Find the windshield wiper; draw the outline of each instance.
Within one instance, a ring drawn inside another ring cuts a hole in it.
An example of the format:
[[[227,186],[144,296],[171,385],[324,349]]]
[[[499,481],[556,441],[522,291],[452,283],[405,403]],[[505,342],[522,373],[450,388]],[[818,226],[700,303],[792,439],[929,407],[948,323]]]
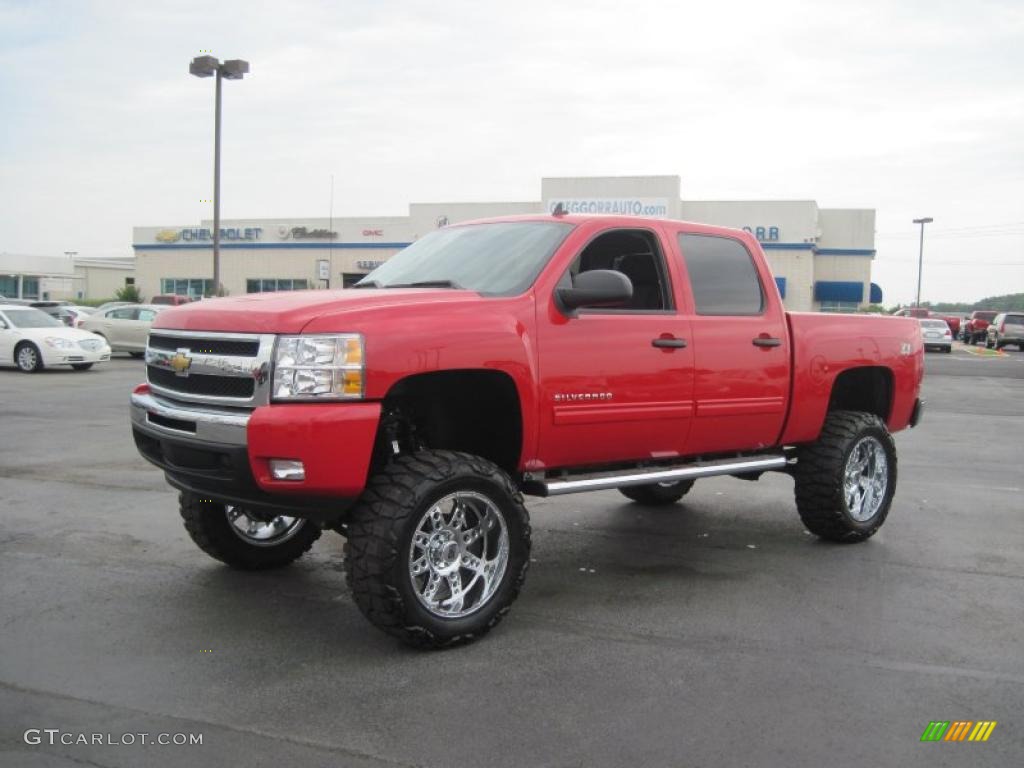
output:
[[[400,284],[391,284],[385,287],[392,288],[407,288],[430,287],[434,287],[458,289],[464,289],[459,283],[451,280],[426,280]]]

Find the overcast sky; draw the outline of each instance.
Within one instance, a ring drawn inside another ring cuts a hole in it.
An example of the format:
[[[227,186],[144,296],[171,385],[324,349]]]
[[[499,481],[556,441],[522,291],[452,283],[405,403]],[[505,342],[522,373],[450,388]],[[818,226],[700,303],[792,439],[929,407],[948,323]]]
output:
[[[133,225],[190,224],[211,215],[212,119],[213,85],[187,75],[188,61],[208,48],[219,58],[246,58],[253,71],[244,81],[225,83],[222,217],[327,216],[332,173],[335,215],[405,215],[408,202],[538,200],[542,176],[669,174],[681,175],[683,199],[816,199],[821,206],[877,208],[875,277],[890,303],[913,300],[917,257],[915,217],[934,216],[926,237],[923,300],[975,300],[987,295],[1024,291],[1024,2],[968,2],[681,2],[529,0],[506,3],[455,0],[234,2],[0,2],[0,251],[50,255],[72,250],[88,256],[130,255]]]

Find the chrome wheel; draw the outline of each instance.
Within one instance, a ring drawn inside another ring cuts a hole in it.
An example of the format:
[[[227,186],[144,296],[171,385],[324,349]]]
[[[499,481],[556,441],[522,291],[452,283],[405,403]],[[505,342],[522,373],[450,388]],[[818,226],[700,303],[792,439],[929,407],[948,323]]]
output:
[[[27,344],[19,349],[17,356],[17,364],[22,371],[30,372],[35,370],[38,365],[38,353],[34,346]]]
[[[866,522],[876,515],[883,503],[888,486],[888,462],[884,448],[877,438],[867,435],[855,444],[847,459],[844,475],[844,496],[849,514],[856,522]]]
[[[444,497],[432,505],[420,520],[414,531],[409,552],[408,568],[412,586],[420,603],[433,615],[445,618],[462,618],[482,608],[495,593],[504,575],[509,557],[509,533],[505,519],[495,503],[482,494],[471,492],[457,492]]]
[[[276,546],[290,539],[298,533],[306,522],[304,518],[285,516],[277,516],[270,519],[263,519],[242,508],[228,505],[225,510],[229,526],[233,533],[248,544],[264,547]]]

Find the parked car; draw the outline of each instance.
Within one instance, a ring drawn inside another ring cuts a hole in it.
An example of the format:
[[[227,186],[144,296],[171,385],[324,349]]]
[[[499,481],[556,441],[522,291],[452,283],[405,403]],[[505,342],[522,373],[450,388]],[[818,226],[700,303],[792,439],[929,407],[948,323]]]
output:
[[[74,305],[60,307],[57,316],[64,324],[70,327],[80,327],[83,322],[96,311],[94,308]]]
[[[986,330],[986,347],[997,350],[1008,344],[1016,344],[1019,350],[1024,351],[1024,313],[1007,312],[998,314],[988,326]]]
[[[61,321],[36,308],[4,303],[0,307],[0,366],[14,366],[25,372],[36,372],[45,367],[69,365],[76,371],[89,370],[95,363],[109,360],[111,352],[109,345],[100,336],[83,330],[65,327]]]
[[[100,313],[105,312],[105,311],[114,307],[134,305],[134,302],[118,301],[110,301],[102,304],[95,308],[95,312]]]
[[[745,231],[675,221],[613,216],[537,216],[494,219],[436,229],[396,255],[349,290],[236,296],[166,310],[153,325],[146,354],[146,378],[129,397],[135,447],[179,490],[179,511],[195,544],[214,559],[247,570],[283,567],[305,554],[324,530],[345,531],[347,579],[355,605],[379,628],[417,647],[450,646],[480,637],[503,619],[520,590],[530,563],[531,528],[522,493],[545,496],[613,488],[643,506],[675,503],[702,477],[786,472],[794,478],[795,505],[804,529],[824,539],[849,543],[867,540],[884,524],[897,486],[897,456],[892,433],[919,423],[923,358],[921,330],[912,318],[786,312],[760,243]]]
[[[943,319],[946,322],[950,329],[954,339],[959,339],[961,331],[961,326],[965,319],[965,316],[953,314],[936,314],[932,316]]]
[[[999,311],[979,310],[971,313],[970,317],[964,326],[963,334],[963,341],[969,345],[973,345],[978,341],[986,339],[987,330],[988,326],[998,313]]]
[[[948,353],[952,352],[953,334],[945,320],[934,318],[923,318],[918,320],[921,328],[922,340],[925,350],[934,349]]]
[[[45,300],[41,301],[30,301],[28,305],[38,309],[55,318],[59,319],[61,310],[64,306],[70,306],[70,302],[66,301],[50,300]]]
[[[105,338],[114,352],[121,351],[130,353],[134,357],[144,357],[150,327],[157,314],[167,308],[161,306],[130,304],[125,306],[115,307],[92,315],[83,322],[81,327]]]
[[[177,306],[190,303],[194,300],[189,297],[181,295],[171,294],[167,295],[160,295],[154,296],[149,303],[156,305],[160,305]]]
[[[926,318],[931,317],[933,313],[930,309],[918,307],[912,308],[904,308],[894,313],[894,316],[921,318]]]

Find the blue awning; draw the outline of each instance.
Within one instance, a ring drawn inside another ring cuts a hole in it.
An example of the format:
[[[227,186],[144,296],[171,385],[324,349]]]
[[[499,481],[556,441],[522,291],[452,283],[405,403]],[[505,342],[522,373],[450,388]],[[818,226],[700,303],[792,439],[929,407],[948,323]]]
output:
[[[858,303],[863,302],[864,284],[860,282],[834,281],[817,281],[815,285],[814,298],[818,301],[831,301],[854,302]]]
[[[774,277],[776,283],[781,297],[784,299],[786,295],[786,277]]]
[[[879,304],[883,302],[883,293],[881,288],[878,284],[872,283],[870,285],[870,296],[869,301],[873,304]]]

